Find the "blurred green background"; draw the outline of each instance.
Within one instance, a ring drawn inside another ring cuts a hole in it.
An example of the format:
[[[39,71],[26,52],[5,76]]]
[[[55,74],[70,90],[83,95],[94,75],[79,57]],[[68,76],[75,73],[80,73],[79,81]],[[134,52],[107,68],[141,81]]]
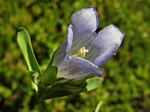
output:
[[[16,40],[16,36],[18,27],[22,26],[26,28],[31,36],[34,52],[42,70],[45,69],[50,60],[50,57],[59,44],[65,39],[67,28],[70,22],[70,15],[77,10],[87,6],[94,5],[99,15],[99,30],[110,24],[114,24],[123,29],[126,34],[123,42],[116,55],[109,60],[105,65],[101,67],[104,73],[104,80],[101,86],[90,92],[72,96],[50,100],[47,100],[48,108],[53,112],[92,112],[95,108],[99,101],[103,100],[103,104],[101,108],[101,112],[148,112],[150,109],[150,42],[150,1],[138,0],[98,0],[46,0],[8,0],[10,1],[0,0],[0,112],[40,112],[35,95],[34,97],[29,79],[26,74],[26,66],[20,49]]]

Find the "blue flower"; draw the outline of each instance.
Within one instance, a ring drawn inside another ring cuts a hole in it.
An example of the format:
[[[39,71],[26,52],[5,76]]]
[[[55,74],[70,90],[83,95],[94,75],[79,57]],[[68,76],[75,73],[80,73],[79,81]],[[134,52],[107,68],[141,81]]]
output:
[[[85,77],[93,73],[97,75],[98,76],[102,76],[102,71],[98,68],[102,65],[111,57],[115,54],[122,41],[124,36],[124,32],[122,31],[117,27],[113,25],[112,24],[107,26],[98,33],[95,32],[98,26],[98,15],[94,7],[88,7],[80,10],[72,14],[71,19],[71,23],[68,27],[68,30],[67,37],[64,42],[60,45],[55,53],[53,62],[52,66],[53,65],[58,67],[58,76],[66,78],[71,79],[82,77]]]

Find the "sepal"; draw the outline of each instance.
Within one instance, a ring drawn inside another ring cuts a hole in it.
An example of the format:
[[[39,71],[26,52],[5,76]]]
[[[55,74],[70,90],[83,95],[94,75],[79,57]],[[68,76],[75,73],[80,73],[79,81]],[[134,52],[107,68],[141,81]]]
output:
[[[74,83],[77,82],[73,80],[75,79],[68,81],[70,80],[64,80],[64,83],[60,83],[60,80],[58,84],[56,80],[56,83],[55,84],[49,87],[47,87],[45,91],[40,98],[40,100],[45,100],[54,98],[67,96],[69,95],[78,94],[78,93],[90,91],[97,88],[102,82],[103,80],[103,78],[95,77],[91,77],[93,78],[89,78],[84,81],[79,82],[77,81],[79,83]]]
[[[48,66],[41,78],[41,82],[46,86],[49,86],[55,83],[57,77],[57,73],[58,69],[56,66],[49,66],[51,67]]]

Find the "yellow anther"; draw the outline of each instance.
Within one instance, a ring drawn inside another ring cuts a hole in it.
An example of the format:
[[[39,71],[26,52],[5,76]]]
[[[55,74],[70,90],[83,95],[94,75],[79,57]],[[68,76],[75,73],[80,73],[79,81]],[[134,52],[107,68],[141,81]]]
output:
[[[85,56],[86,52],[88,52],[90,51],[84,48],[86,47],[82,47],[79,51],[77,56],[80,57],[84,58],[83,57]]]

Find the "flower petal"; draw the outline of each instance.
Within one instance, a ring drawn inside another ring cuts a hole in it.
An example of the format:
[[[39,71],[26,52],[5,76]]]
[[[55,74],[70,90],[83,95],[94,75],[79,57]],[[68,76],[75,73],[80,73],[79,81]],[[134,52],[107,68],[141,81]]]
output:
[[[115,54],[122,41],[124,36],[124,32],[122,31],[117,27],[113,25],[109,25],[99,32],[97,36],[91,44],[89,48],[88,47],[89,51],[89,54],[88,52],[86,56],[84,57],[92,62],[94,62],[95,65],[100,66],[103,64],[111,57]]]
[[[72,25],[69,25],[68,30],[67,37],[65,41],[60,45],[56,51],[54,56],[53,65],[55,65],[59,66],[59,64],[61,64],[63,60],[66,56],[69,56],[65,54],[69,54],[68,53],[70,50],[72,45],[73,35],[72,29]]]
[[[72,26],[73,34],[73,42],[71,51],[70,55],[75,54],[80,48],[85,46],[91,42],[91,38],[90,38],[93,32],[97,29],[98,23],[98,15],[94,7],[91,6],[91,7],[84,8],[74,13],[71,17],[71,23],[73,27]]]
[[[95,59],[93,63],[98,66],[101,66],[102,65],[110,58],[115,54],[118,48],[118,45],[114,45],[116,44],[113,45],[103,53],[98,57]]]
[[[77,33],[75,34],[76,36],[74,37],[76,37],[82,34],[94,32],[97,28],[98,24],[98,15],[94,7],[91,6],[91,7],[84,8],[80,10],[79,10],[76,12],[72,14],[71,19],[71,23],[73,26],[73,32]]]
[[[102,72],[97,66],[90,62],[81,58],[75,57],[77,58],[72,57],[74,58],[68,57],[70,58],[66,58],[63,62],[58,68],[58,76],[60,77],[69,78],[67,79],[72,79],[81,77],[85,77],[91,74],[92,73],[93,73],[99,76],[102,76]]]

